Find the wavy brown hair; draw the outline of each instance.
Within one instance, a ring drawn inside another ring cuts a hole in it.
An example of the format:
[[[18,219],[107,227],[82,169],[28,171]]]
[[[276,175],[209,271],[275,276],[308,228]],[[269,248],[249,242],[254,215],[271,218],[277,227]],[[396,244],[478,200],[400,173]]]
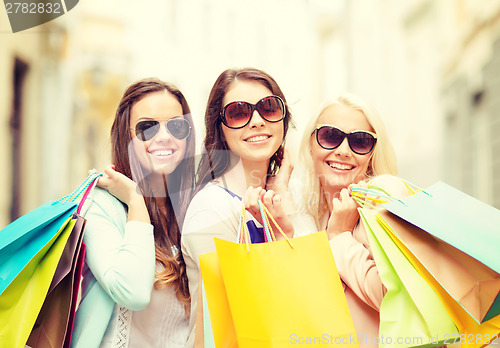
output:
[[[283,143],[270,159],[268,170],[268,175],[273,175],[277,173],[281,164],[284,153],[284,142],[289,126],[293,124],[291,120],[291,114],[285,97],[278,84],[270,75],[263,71],[253,68],[245,68],[241,69],[228,69],[221,73],[214,84],[209,96],[205,116],[205,120],[206,134],[204,142],[205,152],[200,161],[197,172],[197,179],[196,192],[200,190],[208,182],[220,176],[228,169],[229,163],[229,149],[227,144],[224,139],[222,128],[221,112],[223,107],[223,99],[233,82],[238,81],[248,81],[258,83],[264,86],[271,91],[273,95],[277,95],[284,101],[285,109]]]
[[[173,85],[154,78],[149,78],[138,81],[129,86],[125,92],[119,104],[111,130],[112,160],[116,170],[122,173],[137,183],[144,197],[154,231],[156,262],[164,267],[163,271],[156,274],[155,289],[170,286],[174,287],[176,295],[180,302],[184,304],[187,314],[190,303],[190,298],[184,260],[180,251],[180,230],[194,185],[194,167],[195,135],[193,127],[186,141],[186,152],[184,158],[170,175],[166,178],[164,177],[165,194],[160,198],[156,189],[154,194],[145,169],[143,169],[131,148],[132,137],[130,121],[131,109],[135,103],[152,93],[166,91],[173,95],[182,106],[183,116],[192,126],[193,123],[189,107],[185,98],[178,88]],[[160,209],[160,199],[166,199],[166,213]],[[177,248],[178,254],[173,251],[173,247]]]

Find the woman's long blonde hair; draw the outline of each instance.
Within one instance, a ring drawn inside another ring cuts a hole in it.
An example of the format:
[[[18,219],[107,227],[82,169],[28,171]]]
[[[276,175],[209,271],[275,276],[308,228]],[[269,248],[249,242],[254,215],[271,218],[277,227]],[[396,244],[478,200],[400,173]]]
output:
[[[332,105],[337,104],[344,105],[360,111],[364,114],[367,120],[377,135],[377,142],[372,155],[366,176],[370,177],[383,174],[397,175],[397,166],[395,153],[388,137],[385,126],[377,110],[370,104],[358,96],[351,94],[343,94],[334,101],[326,104],[315,118],[311,119],[305,130],[301,141],[300,152],[299,156],[304,169],[304,176],[303,197],[307,212],[315,218],[317,224],[322,216],[328,208],[324,193],[317,175],[311,155],[311,143],[315,138],[313,135],[318,120],[325,110]]]

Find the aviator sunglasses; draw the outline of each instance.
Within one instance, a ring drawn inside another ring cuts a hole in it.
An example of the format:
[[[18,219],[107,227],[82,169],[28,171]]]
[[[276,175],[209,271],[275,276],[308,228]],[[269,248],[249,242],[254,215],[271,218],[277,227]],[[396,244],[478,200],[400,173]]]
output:
[[[154,137],[155,137],[159,130],[161,122],[156,120],[150,119],[152,120],[144,120],[137,123],[134,129],[137,138],[143,141],[148,141]],[[166,127],[168,132],[174,137],[179,140],[184,140],[190,133],[191,127],[189,121],[183,118],[170,118],[166,123]]]
[[[356,154],[363,155],[370,153],[373,149],[377,141],[377,135],[371,132],[358,130],[348,133],[344,132],[335,126],[321,124],[323,125],[317,125],[315,129],[316,133],[316,139],[318,143],[322,148],[330,150],[334,149],[340,146],[345,138],[347,137],[350,149]]]
[[[225,105],[221,112],[222,123],[229,128],[234,129],[242,128],[249,124],[255,109],[264,120],[273,123],[279,122],[285,118],[285,106],[283,100],[277,96],[268,96],[260,100],[255,104],[242,101],[235,101]]]

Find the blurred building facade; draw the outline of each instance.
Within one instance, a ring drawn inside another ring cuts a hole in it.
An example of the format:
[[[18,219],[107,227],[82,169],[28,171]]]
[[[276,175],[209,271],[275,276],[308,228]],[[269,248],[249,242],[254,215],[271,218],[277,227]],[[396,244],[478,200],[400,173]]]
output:
[[[188,99],[197,127],[199,148],[203,133],[203,115],[210,88],[219,74],[229,67],[255,66],[269,72],[280,84],[291,108],[297,127],[289,133],[287,143],[295,154],[304,124],[318,112],[321,104],[345,91],[354,92],[373,102],[381,112],[398,157],[400,175],[422,187],[441,179],[500,208],[500,157],[495,155],[500,148],[500,103],[498,99],[500,59],[500,3],[487,0],[412,0],[403,2],[395,0],[281,0],[244,2],[224,0],[147,0],[136,2],[87,0],[80,2],[74,10],[56,20],[23,32],[11,34],[5,13],[1,13],[0,54],[0,137],[1,184],[5,189],[0,199],[0,227],[46,201],[66,195],[83,179],[90,168],[102,169],[109,161],[109,131],[117,104],[126,86],[139,78],[155,76],[178,85]]]
[[[5,33],[10,30],[6,14],[2,12],[0,63],[0,101],[1,143],[0,158],[1,162],[0,183],[4,189],[0,199],[0,225],[4,226],[13,218],[25,212],[25,207],[36,205],[44,194],[49,182],[46,169],[51,168],[51,158],[62,153],[51,148],[51,133],[44,132],[46,128],[57,127],[65,121],[57,116],[65,113],[68,105],[55,94],[65,82],[60,79],[59,69],[64,69],[64,44],[66,35],[62,27],[48,26],[44,30],[51,30],[51,35],[38,35],[35,30],[14,35]],[[51,175],[58,177],[57,168],[53,168]],[[59,139],[64,142],[65,134],[58,134]]]
[[[339,48],[336,53],[345,57],[344,66],[347,71],[343,87],[372,101],[382,113],[396,152],[401,176],[423,187],[442,180],[496,207],[500,208],[500,116],[499,88],[500,74],[500,2],[460,0],[414,0],[401,2],[396,0],[351,0],[343,2],[345,6],[325,45],[334,45]],[[334,92],[339,87],[325,79],[325,83],[320,89]]]
[[[109,63],[113,56],[128,57],[114,45],[103,44],[103,40],[110,42],[119,36],[124,24],[86,12],[80,11],[70,20],[54,20],[43,25],[14,34],[9,33],[10,27],[5,13],[1,13],[0,56],[0,121],[4,125],[1,129],[2,134],[0,183],[6,189],[0,199],[0,226],[4,226],[14,219],[47,201],[57,199],[72,191],[85,177],[89,169],[109,161],[105,154],[110,124],[124,84],[122,76],[128,67],[118,72],[111,67],[117,66],[116,62]],[[97,33],[88,28],[98,28]]]

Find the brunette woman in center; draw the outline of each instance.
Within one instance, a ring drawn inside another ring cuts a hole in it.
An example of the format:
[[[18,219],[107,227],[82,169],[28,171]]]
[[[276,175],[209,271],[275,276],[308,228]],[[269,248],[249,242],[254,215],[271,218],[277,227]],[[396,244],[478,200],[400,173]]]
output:
[[[284,95],[275,80],[265,72],[252,68],[226,70],[217,79],[210,93],[205,115],[206,135],[204,142],[206,152],[200,162],[197,174],[196,192],[187,211],[184,223],[181,243],[188,277],[191,296],[190,338],[187,346],[193,346],[200,273],[199,255],[215,251],[214,237],[230,241],[236,242],[242,204],[241,200],[254,188],[260,187],[267,190],[263,200],[272,211],[273,215],[279,222],[286,209],[281,203],[281,197],[286,196],[289,176],[292,168],[284,156],[284,142],[291,120],[291,115]],[[263,242],[261,224],[250,215],[246,214],[247,225],[250,231],[252,242]]]

